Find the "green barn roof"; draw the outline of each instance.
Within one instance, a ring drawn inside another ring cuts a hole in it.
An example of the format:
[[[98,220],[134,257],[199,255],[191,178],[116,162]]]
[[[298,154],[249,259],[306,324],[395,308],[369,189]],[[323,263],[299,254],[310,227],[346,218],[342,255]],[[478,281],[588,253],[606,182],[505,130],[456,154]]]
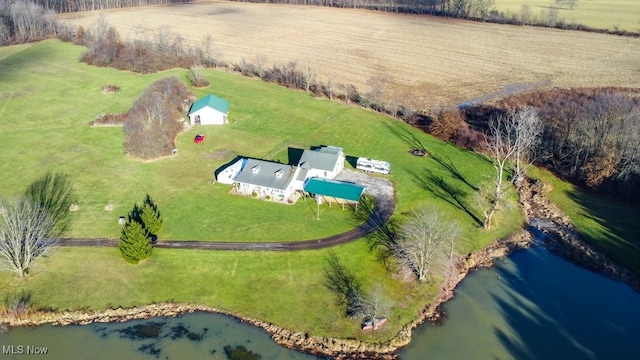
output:
[[[229,102],[212,94],[210,94],[193,103],[189,115],[205,107],[210,107],[214,109],[223,113],[228,113],[229,106]]]
[[[365,186],[347,182],[340,181],[321,178],[310,178],[304,186],[304,191],[311,193],[326,196],[349,200],[354,202],[359,200],[365,190]]]

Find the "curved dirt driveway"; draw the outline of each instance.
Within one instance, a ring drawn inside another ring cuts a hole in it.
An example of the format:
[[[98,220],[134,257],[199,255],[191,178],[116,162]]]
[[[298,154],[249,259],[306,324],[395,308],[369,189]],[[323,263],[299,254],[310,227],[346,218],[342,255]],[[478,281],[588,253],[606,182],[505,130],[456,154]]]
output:
[[[365,192],[375,198],[376,205],[367,221],[362,225],[344,233],[339,234],[319,239],[289,242],[239,242],[217,241],[202,241],[188,240],[184,241],[168,240],[159,241],[154,246],[158,248],[177,248],[211,250],[237,250],[260,251],[291,251],[296,250],[319,249],[345,243],[363,237],[376,229],[388,220],[394,211],[395,205],[392,183],[386,179],[369,176],[359,172],[344,169],[337,179],[345,181],[353,181],[367,186]],[[95,239],[73,239],[64,239],[60,240],[60,246],[95,246],[114,247],[118,246],[118,239],[99,238]]]

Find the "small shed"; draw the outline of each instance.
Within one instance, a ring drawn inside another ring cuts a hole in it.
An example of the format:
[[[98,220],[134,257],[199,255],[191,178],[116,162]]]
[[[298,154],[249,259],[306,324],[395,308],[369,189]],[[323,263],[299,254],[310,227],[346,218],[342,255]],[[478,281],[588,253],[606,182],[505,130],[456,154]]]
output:
[[[223,125],[228,123],[228,116],[229,102],[212,94],[210,94],[200,99],[199,99],[192,104],[190,111],[188,115],[190,120],[190,125]]]

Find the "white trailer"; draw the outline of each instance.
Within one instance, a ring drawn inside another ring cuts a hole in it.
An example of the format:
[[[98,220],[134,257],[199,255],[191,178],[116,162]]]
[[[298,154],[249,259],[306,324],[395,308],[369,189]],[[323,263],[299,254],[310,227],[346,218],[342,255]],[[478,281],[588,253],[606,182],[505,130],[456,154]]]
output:
[[[388,174],[392,171],[389,163],[385,161],[378,160],[361,157],[357,159],[356,169],[362,170],[366,172],[372,172],[384,174]]]

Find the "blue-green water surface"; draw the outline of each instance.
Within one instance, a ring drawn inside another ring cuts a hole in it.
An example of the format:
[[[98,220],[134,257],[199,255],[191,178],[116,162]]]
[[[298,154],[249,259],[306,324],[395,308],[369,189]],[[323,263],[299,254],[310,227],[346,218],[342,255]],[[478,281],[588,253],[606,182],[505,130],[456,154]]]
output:
[[[479,270],[468,276],[456,290],[454,299],[443,306],[448,318],[443,326],[424,325],[415,331],[412,343],[400,353],[403,360],[450,359],[640,359],[640,295],[625,284],[609,280],[603,276],[574,265],[540,247],[519,252],[506,259],[501,260],[492,268]]]
[[[256,354],[263,360],[272,359],[301,360],[317,359],[312,356],[287,349],[276,344],[265,331],[227,316],[208,313],[193,313],[175,318],[156,318],[116,323],[65,326],[61,327],[43,326],[31,329],[25,328],[15,328],[7,333],[0,333],[0,344],[4,353],[0,355],[0,359],[44,358],[49,359],[142,359],[146,360],[159,359],[228,359],[224,349],[228,345],[230,350],[236,350],[240,345],[255,357],[245,357],[246,360],[257,359]],[[37,348],[46,349],[46,354],[33,354]]]

